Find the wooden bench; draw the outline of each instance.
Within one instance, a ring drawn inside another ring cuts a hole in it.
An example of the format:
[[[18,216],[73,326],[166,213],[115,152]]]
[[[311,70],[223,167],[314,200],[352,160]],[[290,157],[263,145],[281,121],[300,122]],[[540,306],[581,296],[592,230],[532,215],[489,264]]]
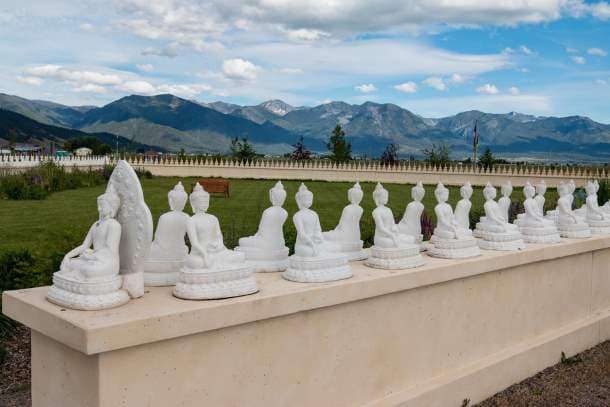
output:
[[[229,181],[222,179],[201,179],[197,182],[209,193],[222,193],[227,199],[230,195],[229,190]]]

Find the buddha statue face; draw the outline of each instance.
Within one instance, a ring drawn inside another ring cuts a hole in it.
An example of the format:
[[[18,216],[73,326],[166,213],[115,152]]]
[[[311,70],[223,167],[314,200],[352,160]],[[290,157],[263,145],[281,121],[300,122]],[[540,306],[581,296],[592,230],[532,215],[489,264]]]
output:
[[[533,197],[535,193],[536,192],[534,188],[531,184],[527,183],[524,187],[523,190],[524,196],[528,199]]]
[[[513,188],[511,183],[510,182],[506,182],[508,183],[503,184],[501,188],[502,195],[505,197],[510,197],[511,193],[512,195]]]
[[[377,186],[374,191],[373,194],[373,198],[375,203],[378,207],[383,206],[387,204],[389,199],[389,194],[387,190],[380,184],[377,184]]]
[[[302,183],[295,197],[296,198],[297,206],[301,209],[307,209],[311,207],[313,203],[313,193],[307,189],[307,187]]]
[[[348,190],[348,199],[350,203],[355,205],[359,205],[363,198],[363,192],[359,184],[358,183]]]
[[[597,189],[594,183],[592,182],[587,182],[585,189],[588,195],[591,195],[596,193],[597,191]]]
[[[197,183],[193,191],[190,196],[190,202],[194,213],[204,213],[208,210],[209,206],[209,194],[203,189],[199,183]]]
[[[567,195],[569,194],[568,187],[565,183],[561,182],[560,183],[557,188],[560,197],[568,196]]]
[[[441,184],[439,184],[436,189],[435,192],[435,196],[436,198],[438,203],[446,203],[448,199],[449,195],[449,190],[446,188]]]
[[[414,201],[421,202],[425,194],[425,190],[421,182],[418,182],[416,186],[414,186],[411,190],[411,196]]]
[[[103,194],[98,197],[97,202],[98,211],[100,219],[105,219],[114,218],[118,211],[120,204],[120,199],[112,187],[109,187],[107,191]]]
[[[538,195],[544,195],[546,191],[546,185],[543,180],[541,182],[537,184],[535,190]]]
[[[488,183],[486,187],[484,188],[483,192],[484,196],[487,201],[495,199],[497,192],[496,194],[496,189],[490,184]]]
[[[468,181],[467,183],[463,185],[460,189],[460,194],[463,199],[470,199],[473,193],[473,189],[470,183]]]
[[[281,183],[282,182],[278,182],[274,187],[270,189],[269,194],[269,198],[272,205],[276,207],[280,207],[284,204],[286,197],[286,192]]]
[[[179,182],[168,194],[168,198],[170,209],[173,211],[183,211],[187,201],[188,196],[181,182]]]

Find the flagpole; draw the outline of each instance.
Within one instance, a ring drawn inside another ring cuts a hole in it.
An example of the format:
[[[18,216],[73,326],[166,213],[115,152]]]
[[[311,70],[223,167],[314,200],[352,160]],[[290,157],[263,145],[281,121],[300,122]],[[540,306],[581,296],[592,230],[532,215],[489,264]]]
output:
[[[477,170],[477,161],[478,139],[478,119],[477,121],[476,119],[475,124],[473,131],[473,170],[476,174]]]

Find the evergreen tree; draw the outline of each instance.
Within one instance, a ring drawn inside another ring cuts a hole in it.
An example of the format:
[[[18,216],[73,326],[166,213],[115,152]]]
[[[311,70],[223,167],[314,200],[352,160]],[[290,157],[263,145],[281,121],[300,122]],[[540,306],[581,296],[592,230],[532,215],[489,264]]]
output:
[[[427,162],[435,166],[444,166],[450,163],[449,146],[444,143],[438,144],[440,145],[433,144],[430,149],[424,149],[423,153]]]
[[[330,159],[336,162],[346,162],[352,159],[351,154],[351,144],[347,141],[345,137],[345,133],[339,124],[337,124],[333,131],[327,144],[327,148],[330,150],[331,154]]]
[[[495,159],[489,147],[486,147],[485,151],[484,152],[480,157],[478,161],[480,166],[486,169],[491,169],[495,163]]]
[[[241,161],[253,160],[257,154],[252,145],[248,142],[247,138],[244,138],[240,141],[238,137],[235,137],[231,142],[230,152],[233,158]]]
[[[294,150],[290,155],[291,160],[307,160],[311,159],[311,152],[306,148],[304,144],[304,140],[303,136],[301,136],[298,142],[294,145],[293,144]]]
[[[397,163],[399,159],[398,158],[399,145],[392,143],[388,145],[387,145],[385,150],[382,155],[380,159],[381,163],[385,165],[393,165]]]

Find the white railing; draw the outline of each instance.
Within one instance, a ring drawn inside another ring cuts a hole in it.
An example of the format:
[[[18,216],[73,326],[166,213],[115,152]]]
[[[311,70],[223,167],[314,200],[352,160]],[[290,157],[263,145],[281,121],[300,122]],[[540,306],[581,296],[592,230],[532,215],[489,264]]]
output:
[[[35,167],[42,163],[51,161],[57,163],[55,164],[69,168],[77,167],[80,168],[89,168],[98,169],[111,162],[109,156],[99,156],[77,157],[72,156],[68,157],[42,156],[10,155],[0,155],[0,168],[5,169],[9,169],[20,170]]]

